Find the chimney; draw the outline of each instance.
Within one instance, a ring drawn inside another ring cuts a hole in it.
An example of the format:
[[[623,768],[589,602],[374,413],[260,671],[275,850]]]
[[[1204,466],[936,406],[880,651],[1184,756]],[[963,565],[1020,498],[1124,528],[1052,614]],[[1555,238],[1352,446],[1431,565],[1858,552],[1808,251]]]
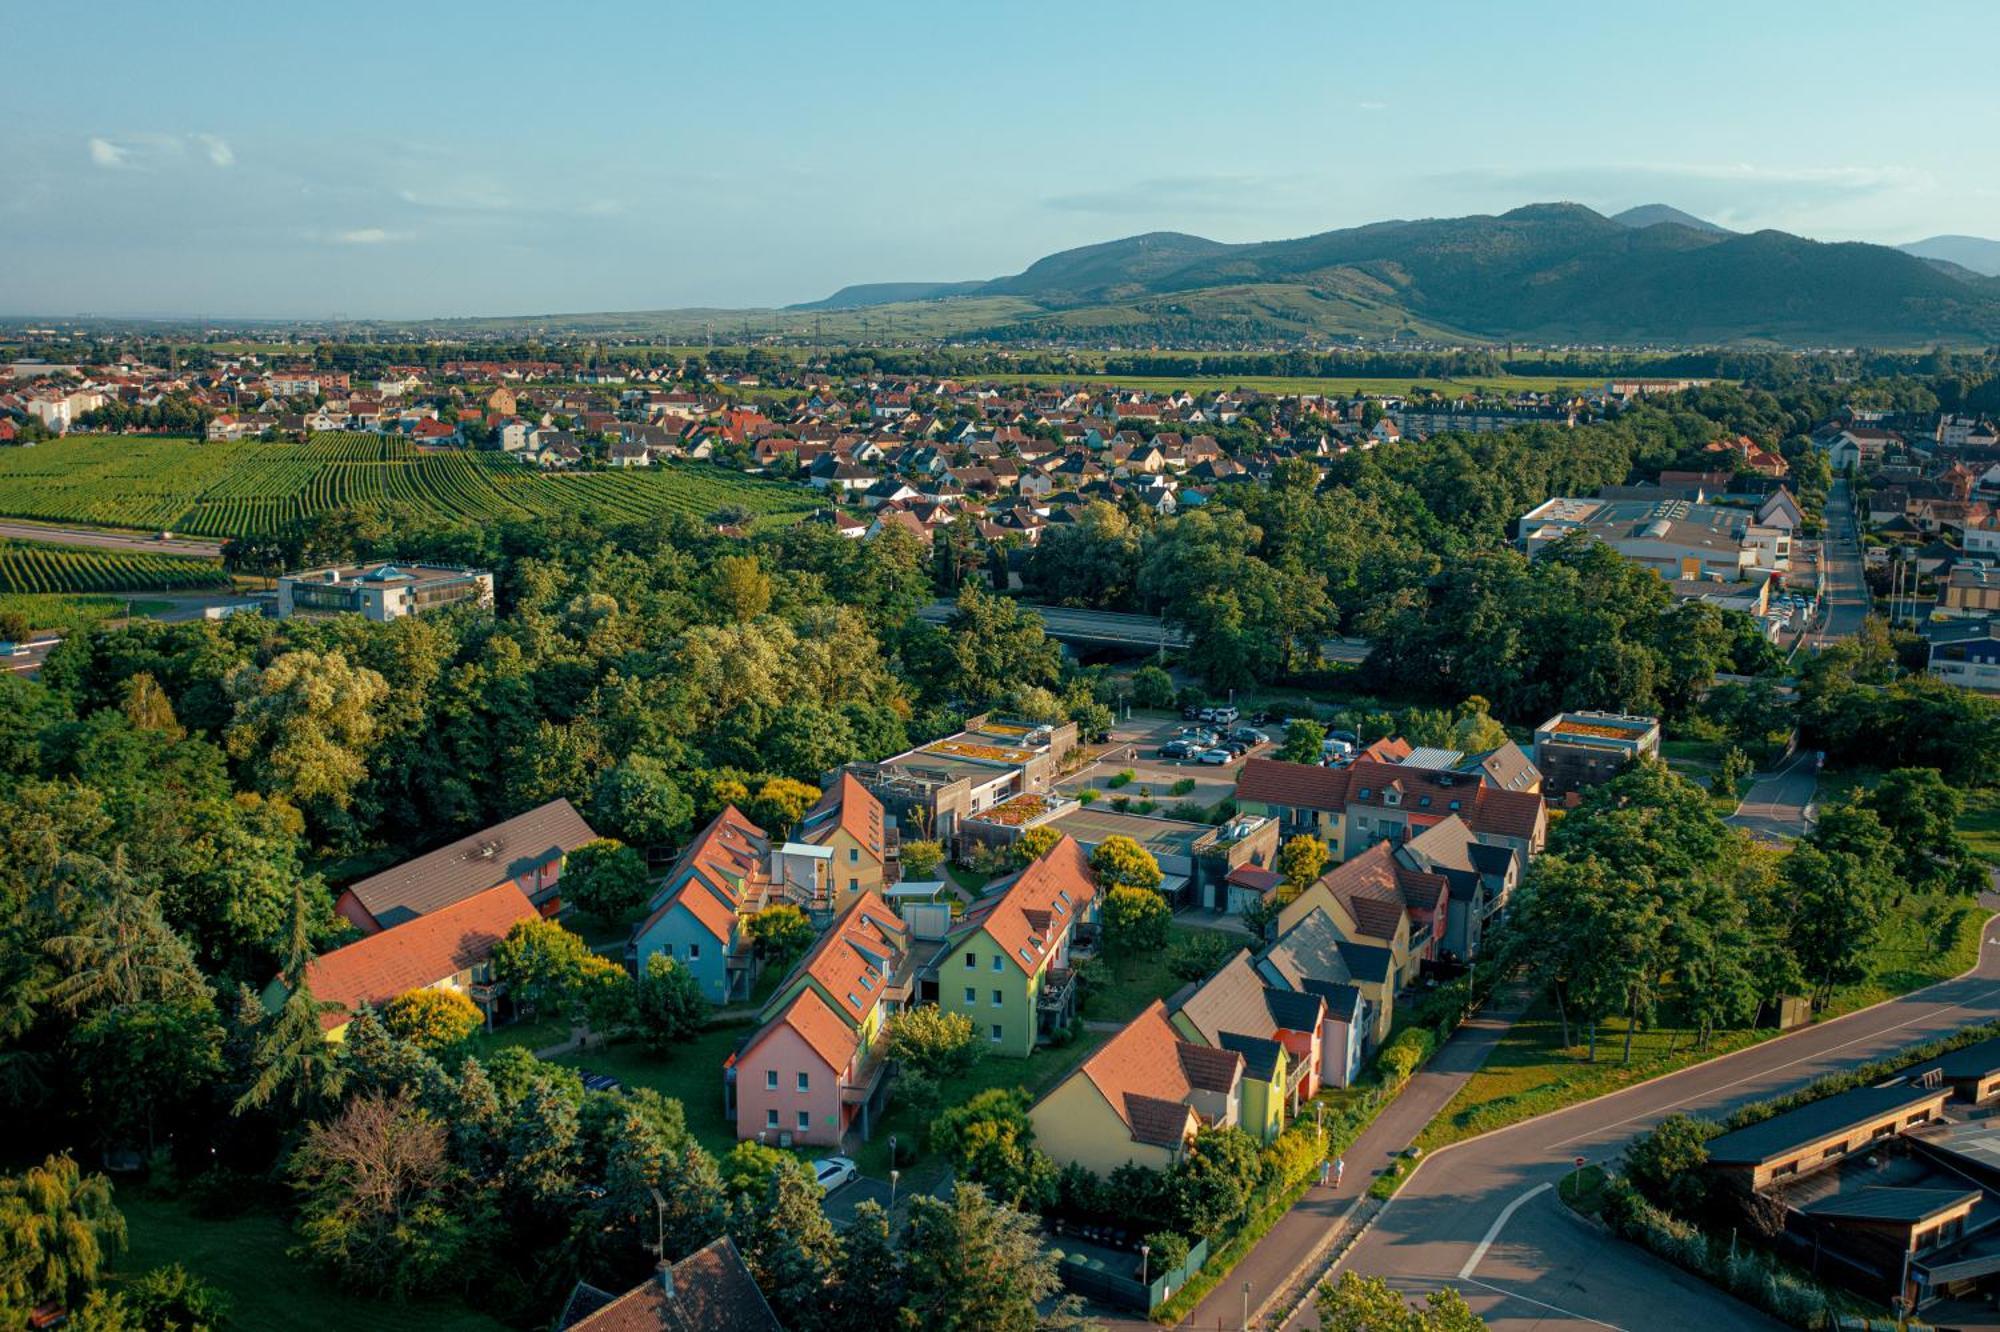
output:
[[[676,1292],[674,1282],[673,1264],[663,1260],[658,1265],[656,1272],[656,1277],[663,1293],[669,1301],[676,1299]]]

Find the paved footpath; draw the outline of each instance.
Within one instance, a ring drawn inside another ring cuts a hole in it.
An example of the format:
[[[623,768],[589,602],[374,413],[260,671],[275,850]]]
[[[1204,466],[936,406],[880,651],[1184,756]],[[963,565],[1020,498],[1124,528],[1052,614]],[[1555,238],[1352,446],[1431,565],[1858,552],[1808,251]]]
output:
[[[1353,1144],[1345,1156],[1346,1167],[1340,1187],[1313,1186],[1179,1326],[1188,1329],[1240,1328],[1245,1315],[1244,1283],[1249,1282],[1250,1326],[1258,1326],[1259,1315],[1289,1304],[1292,1287],[1317,1275],[1350,1224],[1359,1220],[1370,1182],[1392,1164],[1483,1063],[1530,1001],[1526,991],[1510,987],[1456,1032]],[[1140,1317],[1099,1316],[1104,1328],[1130,1332],[1158,1327]]]

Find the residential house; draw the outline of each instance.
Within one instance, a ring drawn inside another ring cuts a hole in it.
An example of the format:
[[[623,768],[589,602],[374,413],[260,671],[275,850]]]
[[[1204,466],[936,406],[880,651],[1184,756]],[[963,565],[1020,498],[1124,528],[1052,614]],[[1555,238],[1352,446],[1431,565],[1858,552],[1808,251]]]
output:
[[[619,1296],[579,1281],[556,1325],[558,1332],[785,1332],[731,1239],[726,1234],[674,1263],[661,1265],[652,1278]]]
[[[909,1001],[915,973],[909,929],[876,891],[861,892],[792,971],[760,1012],[761,1024],[725,1064],[725,1097],[740,1138],[756,1138],[775,1146],[810,1145],[840,1149],[851,1128],[866,1140],[885,1100],[887,1024]]]
[[[627,946],[628,958],[641,973],[654,953],[662,954],[690,971],[711,1003],[725,1004],[747,999],[754,977],[754,959],[742,929],[742,918],[763,908],[772,892],[772,848],[765,832],[730,804],[688,846],[662,880]]]
[[[1327,1007],[1321,996],[1273,987],[1257,971],[1248,949],[1244,949],[1179,1003],[1171,1017],[1174,1027],[1189,1039],[1242,1054],[1245,1061],[1243,1127],[1266,1143],[1319,1091],[1322,1029]]]
[[[546,917],[560,910],[559,885],[566,855],[598,836],[566,798],[558,798],[528,812],[472,833],[440,848],[349,885],[336,900],[335,911],[365,934],[373,934],[446,907],[506,881],[513,883]]]
[[[834,910],[842,909],[863,891],[880,891],[894,883],[899,855],[899,835],[878,799],[850,773],[842,771],[802,819],[792,838],[796,842],[825,848],[832,852],[831,881]]]
[[[1082,847],[1066,834],[1046,853],[1026,867],[1001,891],[991,894],[966,913],[949,934],[934,966],[939,1007],[969,1017],[992,1053],[1025,1059],[1043,1041],[1076,1021],[1077,1001],[1074,955],[1079,946],[1078,928],[1092,929],[1098,908],[1097,886]]]
[[[1555,798],[1611,780],[1633,763],[1647,758],[1658,759],[1661,727],[1653,717],[1594,711],[1560,712],[1537,727],[1533,739],[1535,765],[1544,773],[1549,795]]]
[[[1322,1033],[1322,1078],[1326,1085],[1345,1086],[1362,1060],[1386,1040],[1392,1024],[1397,983],[1396,957],[1389,946],[1364,940],[1335,918],[1339,907],[1326,905],[1323,895],[1302,915],[1296,915],[1256,960],[1258,972],[1272,985],[1325,998],[1328,1007]]]
[[[1450,895],[1450,908],[1444,924],[1434,936],[1438,950],[1460,960],[1477,957],[1487,926],[1506,909],[1525,869],[1526,857],[1511,846],[1480,842],[1465,822],[1454,814],[1394,849],[1399,868],[1407,867],[1443,877]]]
[[[1170,1022],[1163,1002],[1157,999],[1030,1108],[1036,1144],[1059,1164],[1077,1164],[1104,1177],[1127,1162],[1158,1170],[1171,1166],[1200,1128],[1238,1126],[1241,1116],[1245,1059],[1238,1053],[1185,1040]]]
[[[321,1025],[329,1039],[341,1040],[352,1018],[365,1007],[380,1009],[407,991],[441,988],[467,995],[493,1020],[500,995],[493,988],[485,967],[492,949],[516,923],[539,919],[541,915],[518,886],[510,880],[322,955],[308,963],[304,979],[314,998],[329,1006],[321,1015]],[[281,977],[271,982],[262,996],[266,1010],[274,1012],[284,1004],[288,992]]]

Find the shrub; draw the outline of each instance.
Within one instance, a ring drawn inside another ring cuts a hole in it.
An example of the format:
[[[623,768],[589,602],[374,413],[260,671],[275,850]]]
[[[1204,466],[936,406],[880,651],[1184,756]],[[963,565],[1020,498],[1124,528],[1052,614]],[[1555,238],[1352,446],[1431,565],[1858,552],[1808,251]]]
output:
[[[1146,1234],[1144,1242],[1150,1249],[1149,1260],[1152,1273],[1170,1272],[1179,1269],[1186,1263],[1191,1248],[1187,1239],[1175,1231],[1164,1230]]]
[[[914,881],[929,880],[938,870],[944,859],[943,847],[935,840],[922,839],[904,843],[901,848],[901,863],[905,877]]]
[[[1435,1048],[1436,1040],[1433,1031],[1424,1027],[1412,1027],[1404,1030],[1382,1048],[1377,1057],[1377,1068],[1386,1086],[1392,1089],[1398,1088],[1409,1079],[1428,1058]]]
[[[1170,794],[1179,797],[1187,796],[1195,789],[1196,783],[1192,777],[1184,777],[1175,781],[1170,788]]]
[[[1142,815],[1148,815],[1154,813],[1158,807],[1157,802],[1150,799],[1142,798],[1132,806],[1133,812]]]
[[[420,989],[403,993],[388,1003],[382,1015],[383,1026],[393,1035],[431,1051],[445,1050],[458,1045],[484,1024],[484,1014],[470,998],[456,990]]]
[[[976,1042],[977,1033],[970,1017],[927,1004],[901,1011],[890,1023],[888,1051],[905,1070],[921,1071],[936,1079],[962,1073],[971,1067],[983,1051]]]
[[[1119,789],[1129,784],[1135,780],[1136,774],[1133,769],[1127,768],[1116,773],[1107,780],[1106,786],[1111,789]]]
[[[1085,787],[1076,792],[1076,798],[1080,805],[1087,806],[1102,797],[1102,792],[1094,788]]]

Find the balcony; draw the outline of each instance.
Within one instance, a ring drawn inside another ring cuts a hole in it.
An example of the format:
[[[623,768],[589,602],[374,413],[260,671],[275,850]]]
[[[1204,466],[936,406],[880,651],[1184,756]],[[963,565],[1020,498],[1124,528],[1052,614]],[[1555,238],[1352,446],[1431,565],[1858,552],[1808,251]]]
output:
[[[1075,997],[1076,985],[1076,971],[1066,968],[1052,968],[1045,978],[1037,999],[1037,1008],[1045,1012],[1062,1010],[1070,1006]]]

